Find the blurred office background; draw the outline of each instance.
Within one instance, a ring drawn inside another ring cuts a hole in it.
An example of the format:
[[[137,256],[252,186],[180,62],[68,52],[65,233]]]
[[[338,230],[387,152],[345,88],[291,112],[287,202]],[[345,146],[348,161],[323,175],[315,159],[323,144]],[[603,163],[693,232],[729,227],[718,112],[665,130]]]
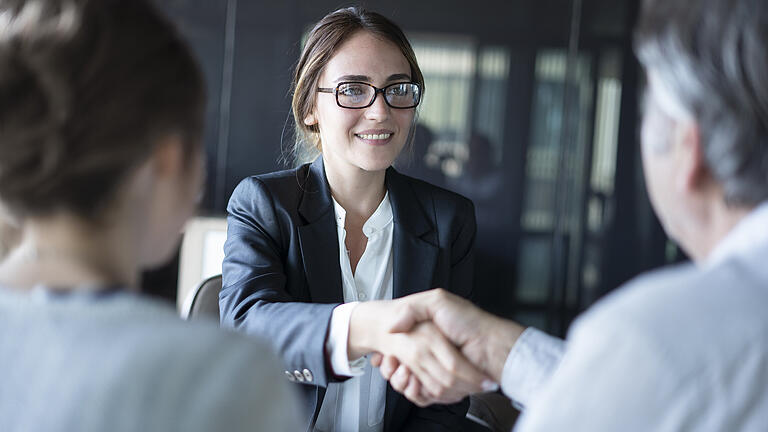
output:
[[[357,3],[390,17],[405,30],[413,44],[427,82],[413,148],[396,163],[400,170],[461,193],[475,201],[478,221],[476,283],[477,302],[487,310],[563,336],[573,317],[616,286],[645,270],[678,258],[654,218],[644,190],[638,144],[642,74],[632,52],[632,30],[638,7],[638,0],[418,0],[380,0]],[[289,84],[303,36],[325,13],[351,4],[325,0],[165,0],[162,4],[195,49],[207,77],[209,96],[205,142],[208,158],[208,180],[201,214],[221,218],[232,190],[243,177],[287,167],[279,161],[283,150],[291,144]],[[145,285],[153,287],[154,293],[175,301],[178,261],[145,276]]]

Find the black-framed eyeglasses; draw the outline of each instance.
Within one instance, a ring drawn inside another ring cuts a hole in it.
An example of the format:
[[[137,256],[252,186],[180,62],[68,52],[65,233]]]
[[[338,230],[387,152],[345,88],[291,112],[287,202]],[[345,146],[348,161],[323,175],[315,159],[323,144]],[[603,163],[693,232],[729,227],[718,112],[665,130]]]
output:
[[[376,98],[379,93],[383,94],[386,104],[390,107],[396,109],[404,109],[415,108],[419,104],[421,97],[421,90],[419,84],[410,82],[406,83],[396,83],[388,85],[380,89],[370,84],[363,82],[341,82],[334,88],[317,88],[318,92],[335,94],[337,105],[344,108],[355,109],[360,109],[369,107],[375,102]]]

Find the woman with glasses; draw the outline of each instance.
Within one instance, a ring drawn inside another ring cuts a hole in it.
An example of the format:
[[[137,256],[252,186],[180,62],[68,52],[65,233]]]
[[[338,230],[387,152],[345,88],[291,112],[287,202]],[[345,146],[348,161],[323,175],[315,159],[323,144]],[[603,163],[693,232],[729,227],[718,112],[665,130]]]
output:
[[[203,176],[201,138],[205,101],[203,77],[190,51],[170,24],[145,0],[16,0],[0,2],[0,222],[9,224],[19,238],[9,243],[10,252],[0,264],[0,432],[76,431],[81,432],[254,431],[296,431],[294,396],[281,378],[277,361],[264,344],[223,331],[210,323],[181,321],[173,307],[139,294],[141,270],[165,263],[177,249],[180,228],[194,211]]]
[[[294,74],[292,106],[300,152],[308,147],[320,154],[315,161],[292,170],[246,178],[236,189],[230,201],[220,306],[222,324],[269,340],[284,362],[286,380],[300,383],[310,415],[304,420],[310,431],[430,431],[459,430],[469,405],[451,392],[461,388],[479,391],[483,378],[431,324],[422,324],[411,334],[390,334],[402,311],[386,300],[441,286],[467,298],[472,292],[473,248],[476,228],[473,204],[466,198],[398,173],[391,165],[410,140],[425,84],[411,46],[400,29],[382,15],[351,7],[328,14],[311,30]],[[393,391],[364,357],[373,352],[390,353],[417,376],[405,392],[417,398],[419,387],[451,404],[417,407]]]

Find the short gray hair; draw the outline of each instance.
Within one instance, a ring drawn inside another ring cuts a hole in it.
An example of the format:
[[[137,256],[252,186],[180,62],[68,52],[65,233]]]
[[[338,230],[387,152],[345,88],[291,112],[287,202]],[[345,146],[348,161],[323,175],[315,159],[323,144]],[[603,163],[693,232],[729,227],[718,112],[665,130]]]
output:
[[[699,126],[705,160],[713,176],[723,188],[726,202],[730,204],[752,206],[768,200],[768,3],[764,0],[645,0],[635,37],[635,51],[646,69],[653,70],[663,84],[669,89],[685,111]]]

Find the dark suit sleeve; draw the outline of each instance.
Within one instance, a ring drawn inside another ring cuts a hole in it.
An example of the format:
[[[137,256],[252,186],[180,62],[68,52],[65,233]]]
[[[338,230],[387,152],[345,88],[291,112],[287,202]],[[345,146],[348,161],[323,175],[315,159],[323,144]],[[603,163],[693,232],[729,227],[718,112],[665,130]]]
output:
[[[274,201],[267,187],[258,178],[252,177],[242,181],[235,190],[228,205],[228,224],[227,239],[224,246],[223,285],[219,300],[221,322],[223,326],[236,329],[265,340],[284,362],[287,371],[308,369],[314,377],[311,384],[326,386],[330,378],[325,359],[325,342],[333,309],[338,304],[318,304],[298,302],[286,290],[287,277],[284,268],[284,257],[290,232],[283,231],[277,214]]]
[[[476,222],[474,205],[470,200],[462,199],[460,209],[457,213],[458,228],[451,246],[451,270],[449,290],[463,297],[471,299],[473,288],[474,254],[476,231]],[[433,405],[423,408],[414,406],[404,427],[403,431],[461,431],[465,421],[464,419],[469,408],[469,397],[456,404],[448,405]]]
[[[469,398],[467,397],[459,403],[450,405],[434,405],[423,408],[417,408],[412,409],[407,420],[402,429],[403,432],[458,432],[462,431],[465,424],[465,419],[469,406]]]

